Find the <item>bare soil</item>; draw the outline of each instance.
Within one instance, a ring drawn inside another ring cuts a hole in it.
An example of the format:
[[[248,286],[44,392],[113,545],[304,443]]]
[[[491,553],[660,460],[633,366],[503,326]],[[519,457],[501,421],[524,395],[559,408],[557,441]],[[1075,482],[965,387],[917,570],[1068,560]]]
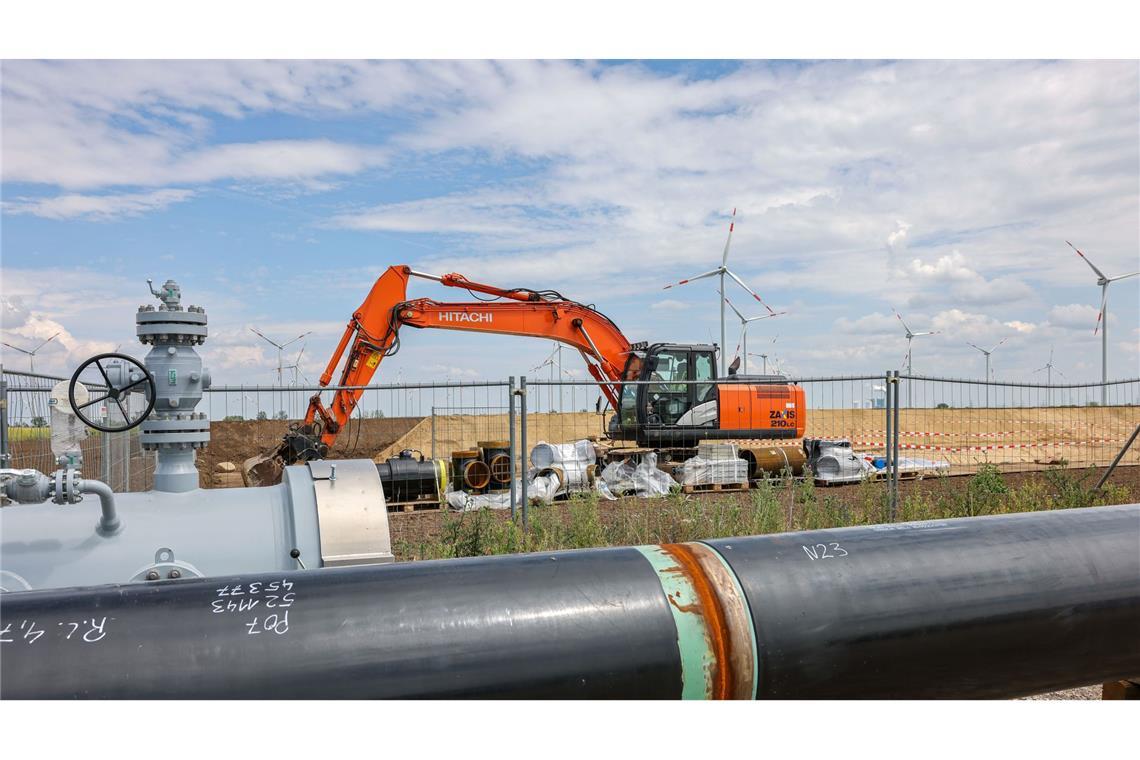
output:
[[[271,450],[280,444],[290,422],[282,420],[257,420],[253,421],[220,421],[211,423],[211,440],[209,445],[199,453],[197,463],[202,488],[207,488],[225,485],[241,485],[239,478],[237,483],[228,483],[216,476],[216,465],[221,462],[231,462],[240,470],[245,459]],[[419,417],[403,417],[401,418],[353,419],[339,436],[330,453],[330,458],[371,458],[403,437],[423,419]]]

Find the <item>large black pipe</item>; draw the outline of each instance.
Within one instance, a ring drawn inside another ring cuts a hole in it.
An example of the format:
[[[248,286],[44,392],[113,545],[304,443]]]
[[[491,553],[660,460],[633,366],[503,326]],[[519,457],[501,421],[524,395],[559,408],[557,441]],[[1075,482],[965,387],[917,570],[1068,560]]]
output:
[[[693,696],[698,675],[709,683],[707,694],[785,698],[1006,697],[1134,676],[1140,671],[1140,505],[1123,506],[729,539],[661,548],[621,548],[116,586],[0,594],[0,627],[3,633],[0,698],[244,698],[483,697],[639,698]]]
[[[749,601],[758,638],[759,698],[980,698],[1017,696],[1112,680],[1126,673],[1140,674],[1140,504],[773,535],[760,540],[709,540],[735,571]]]

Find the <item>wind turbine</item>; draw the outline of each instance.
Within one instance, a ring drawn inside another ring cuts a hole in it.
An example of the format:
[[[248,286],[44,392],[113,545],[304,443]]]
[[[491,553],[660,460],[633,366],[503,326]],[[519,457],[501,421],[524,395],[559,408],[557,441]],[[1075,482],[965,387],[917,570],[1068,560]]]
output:
[[[29,350],[18,347],[6,342],[0,341],[3,345],[25,354],[29,356],[29,362],[30,372],[34,373],[34,358],[37,352],[46,345],[55,339],[60,333],[58,332],[42,342],[33,349]]]
[[[938,334],[941,331],[913,332],[905,322],[897,310],[893,310],[897,318],[904,328],[907,342],[906,363],[908,375],[912,375],[912,340],[916,337]]]
[[[762,358],[763,362],[763,374],[767,375],[767,365],[769,357],[769,354],[765,353],[755,353],[751,354],[746,354],[746,356],[758,356]],[[778,334],[771,339],[771,345],[774,346],[779,336]]]
[[[541,363],[530,369],[537,379],[537,372],[544,367],[550,366],[550,411],[554,412],[553,396],[555,371],[560,378],[563,374],[573,380],[573,373],[561,367],[561,354],[562,346],[561,342],[557,342],[551,354]],[[574,405],[576,400],[575,387],[571,384],[571,411],[574,411]],[[559,406],[561,411],[564,398],[560,388],[559,393]]]
[[[284,365],[282,369],[290,369],[293,371],[293,375],[291,385],[295,387],[298,385],[298,377],[305,380],[307,385],[309,383],[308,379],[300,369],[300,363],[307,344],[303,344],[296,358],[292,364],[288,365]]]
[[[986,385],[986,406],[988,409],[989,403],[989,383],[991,379],[990,360],[991,355],[994,351],[1008,340],[1007,336],[992,348],[988,350],[982,348],[970,342],[967,342],[968,345],[980,351],[985,357],[985,361],[986,371],[985,375]]]
[[[727,261],[735,220],[736,211],[734,207],[732,214],[728,235],[722,256],[722,264],[717,268],[663,287],[668,289],[709,277],[719,276],[721,340],[721,376],[727,376],[726,326],[725,303],[725,275],[731,278],[771,312],[771,308],[766,305],[761,297],[745,284],[743,280],[727,267]]]
[[[1043,371],[1047,371],[1047,405],[1051,405],[1051,377],[1053,369],[1055,369],[1053,363],[1054,346],[1051,345],[1051,348],[1048,362],[1042,367],[1034,370],[1033,374]],[[1058,374],[1064,377],[1064,373],[1057,369]]]
[[[916,337],[938,334],[939,331],[913,332],[905,322],[901,316],[897,311],[892,309],[905,331],[907,343],[906,361],[907,367],[907,376],[913,376],[912,363],[912,341]],[[913,391],[912,384],[908,381],[908,407],[913,406]]]
[[[272,340],[254,328],[250,327],[250,330],[269,343],[277,348],[278,358],[278,366],[277,370],[278,378],[278,385],[283,386],[282,376],[284,367],[283,362],[283,352],[285,348],[295,342],[313,333],[310,331],[302,334],[282,344]]]
[[[1138,275],[1140,271],[1109,277],[1102,272],[1078,249],[1070,241],[1065,242],[1084,260],[1097,276],[1097,284],[1102,288],[1102,299],[1100,309],[1097,316],[1097,322],[1094,331],[1094,337],[1100,329],[1102,340],[1102,406],[1107,404],[1107,299],[1108,287],[1110,283]]]
[[[767,314],[746,318],[727,297],[724,300],[740,320],[742,327],[740,340],[738,342],[734,356],[742,356],[746,358],[748,354],[747,349],[747,329],[750,323],[761,320],[787,314],[787,312],[774,312]]]

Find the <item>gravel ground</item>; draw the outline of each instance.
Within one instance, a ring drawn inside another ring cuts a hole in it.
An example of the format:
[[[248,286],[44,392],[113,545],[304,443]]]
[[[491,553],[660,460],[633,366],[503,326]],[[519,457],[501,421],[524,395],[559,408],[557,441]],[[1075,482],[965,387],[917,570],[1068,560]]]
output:
[[[1066,690],[1036,695],[1020,698],[1022,700],[1101,700],[1102,686],[1098,684]]]

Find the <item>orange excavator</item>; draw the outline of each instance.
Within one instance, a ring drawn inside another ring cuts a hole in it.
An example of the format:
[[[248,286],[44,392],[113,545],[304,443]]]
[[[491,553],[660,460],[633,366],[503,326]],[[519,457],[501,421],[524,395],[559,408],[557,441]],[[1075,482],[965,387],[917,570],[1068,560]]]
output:
[[[353,314],[318,384],[328,386],[347,351],[338,386],[328,407],[318,392],[312,396],[303,422],[293,424],[275,452],[245,462],[246,481],[256,486],[278,481],[284,466],[324,457],[354,412],[366,386],[384,358],[398,351],[402,326],[525,336],[559,341],[577,349],[615,413],[608,432],[616,440],[636,441],[639,446],[663,449],[693,447],[703,439],[795,439],[805,434],[804,390],[779,376],[745,376],[716,377],[716,345],[630,343],[614,322],[591,306],[569,300],[556,291],[497,287],[472,281],[460,274],[430,275],[401,265],[389,267],[375,282],[365,301]],[[469,291],[474,302],[444,302],[407,298],[408,280],[414,276]]]

